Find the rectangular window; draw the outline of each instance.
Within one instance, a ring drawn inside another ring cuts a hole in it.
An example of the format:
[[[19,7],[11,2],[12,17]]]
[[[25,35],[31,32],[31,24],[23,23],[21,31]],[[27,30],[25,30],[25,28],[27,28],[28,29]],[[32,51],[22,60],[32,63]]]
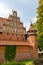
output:
[[[7,31],[10,31],[10,29],[11,28],[7,27]]]
[[[13,21],[10,21],[10,25],[13,25]]]
[[[21,31],[22,33],[22,28]]]
[[[17,23],[17,27],[20,27],[19,23],[18,25]]]
[[[16,26],[16,22],[14,22],[14,26]]]
[[[26,34],[26,31],[24,29],[24,34]]]
[[[21,23],[20,26],[21,27],[23,27]]]
[[[16,17],[14,17],[14,21],[16,22]]]
[[[13,32],[13,28],[10,28],[11,32]]]
[[[16,33],[16,29],[14,29],[14,33]]]
[[[9,22],[6,23],[9,24]]]
[[[6,31],[6,27],[3,27],[3,30]]]
[[[19,33],[20,31],[18,28],[17,32]]]
[[[13,32],[13,28],[7,27],[7,32]]]

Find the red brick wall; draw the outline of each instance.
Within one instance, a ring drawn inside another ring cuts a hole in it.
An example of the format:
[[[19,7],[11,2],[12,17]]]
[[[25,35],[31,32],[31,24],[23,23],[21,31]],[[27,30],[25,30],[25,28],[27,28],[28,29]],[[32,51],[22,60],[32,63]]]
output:
[[[0,46],[0,62],[4,62],[5,58],[4,58],[5,46]]]
[[[37,43],[36,38],[36,36],[34,35],[30,35],[29,38],[29,43],[32,43],[34,46],[34,43],[37,44],[36,41]]]
[[[32,52],[29,50],[32,50],[31,47],[27,46],[17,46],[16,55],[15,60],[17,61],[21,60],[25,60],[32,59]]]
[[[7,33],[4,33],[0,34],[0,40],[8,40],[17,41],[15,40],[21,41],[25,41],[25,39],[24,35],[19,34]]]
[[[15,59],[16,61],[25,60],[32,59],[32,48],[28,46],[16,46],[16,54]],[[5,58],[4,58],[5,46],[0,46],[0,61],[3,62],[4,62]]]
[[[33,44],[33,59],[39,58],[38,57],[38,46],[37,48],[38,44],[37,46],[37,40],[35,35],[30,35],[29,38],[29,43],[32,44]]]
[[[38,57],[38,48],[36,43],[33,48],[33,59],[37,59]]]
[[[5,40],[6,41],[8,40],[9,41],[10,40],[10,41],[17,41],[18,39],[19,43],[20,43],[21,40],[23,42],[27,41],[25,40],[25,37],[24,37],[24,30],[26,34],[26,29],[24,28],[23,23],[20,21],[20,18],[17,16],[17,12],[14,11],[14,12],[12,12],[12,15],[9,15],[8,19],[2,18],[0,17],[0,21],[1,22],[0,25],[2,27],[4,28],[5,26],[6,30],[5,31],[3,31],[3,34],[0,33],[0,40],[2,40],[2,41]],[[25,59],[30,59],[30,58],[37,58],[38,55],[37,55],[37,41],[36,41],[36,36],[35,35],[31,35],[29,36],[29,44],[30,44],[30,46],[28,45],[27,46],[22,45],[21,46],[19,45],[19,46],[17,46],[17,50],[16,50],[16,57],[15,57],[15,60],[25,60]],[[4,58],[5,46],[0,46],[0,60],[3,61]],[[14,22],[16,22],[16,26],[14,25]],[[10,31],[6,29],[9,27]],[[16,33],[14,32],[14,29],[16,29]],[[34,30],[31,27],[30,30]],[[12,27],[13,31],[11,30]],[[9,24],[7,22],[9,22]],[[23,30],[21,31],[21,29]],[[15,15],[14,14],[15,13]],[[16,34],[18,34],[16,35]],[[13,25],[12,24],[13,24]],[[18,26],[19,25],[19,26]],[[22,26],[21,25],[22,25]],[[19,30],[19,31],[18,31]],[[1,31],[2,32],[2,31]],[[14,33],[15,33],[15,34]],[[30,33],[31,34],[31,33]],[[32,33],[33,34],[33,33]],[[32,46],[32,47],[31,47]]]
[[[1,33],[3,34],[0,34],[0,40],[11,40],[9,39],[17,41],[15,40],[24,41],[25,41],[25,39],[24,35],[18,34],[17,35],[12,33],[7,33],[9,34],[5,33]],[[36,44],[36,36],[32,35],[33,36],[29,36],[29,43],[32,43],[34,45],[35,42]]]

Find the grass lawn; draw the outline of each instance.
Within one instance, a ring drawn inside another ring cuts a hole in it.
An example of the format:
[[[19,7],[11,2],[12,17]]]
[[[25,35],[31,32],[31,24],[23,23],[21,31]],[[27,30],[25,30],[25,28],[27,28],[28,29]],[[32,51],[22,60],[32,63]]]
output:
[[[28,61],[24,61],[22,62],[26,64],[24,65],[34,65],[32,60],[26,60]]]
[[[17,62],[13,62],[2,64],[3,65],[34,65],[33,62],[33,60],[26,60],[28,61]]]

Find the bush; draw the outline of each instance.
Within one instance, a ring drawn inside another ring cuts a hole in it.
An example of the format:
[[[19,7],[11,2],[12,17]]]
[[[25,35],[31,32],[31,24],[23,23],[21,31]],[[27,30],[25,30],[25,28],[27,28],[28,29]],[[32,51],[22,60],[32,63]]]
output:
[[[38,60],[34,60],[34,64],[37,65],[43,65],[43,59],[36,59]]]
[[[6,46],[5,53],[5,60],[10,62],[15,60],[14,59],[14,58],[16,54],[16,46],[11,45],[13,46],[8,45],[10,46]]]
[[[1,61],[0,64],[1,65],[2,65]]]

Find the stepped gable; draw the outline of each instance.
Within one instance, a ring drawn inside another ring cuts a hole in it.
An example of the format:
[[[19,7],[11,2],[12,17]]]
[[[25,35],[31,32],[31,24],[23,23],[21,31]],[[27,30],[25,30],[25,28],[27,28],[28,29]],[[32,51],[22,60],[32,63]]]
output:
[[[24,34],[26,34],[26,28],[22,25],[24,24],[20,21],[20,17],[17,16],[17,12],[16,11],[12,11],[12,14],[9,14],[8,18],[6,18],[0,17],[0,40],[4,40],[8,41],[6,40],[10,41],[8,40],[16,41],[16,40],[20,41],[24,41],[25,39]]]

